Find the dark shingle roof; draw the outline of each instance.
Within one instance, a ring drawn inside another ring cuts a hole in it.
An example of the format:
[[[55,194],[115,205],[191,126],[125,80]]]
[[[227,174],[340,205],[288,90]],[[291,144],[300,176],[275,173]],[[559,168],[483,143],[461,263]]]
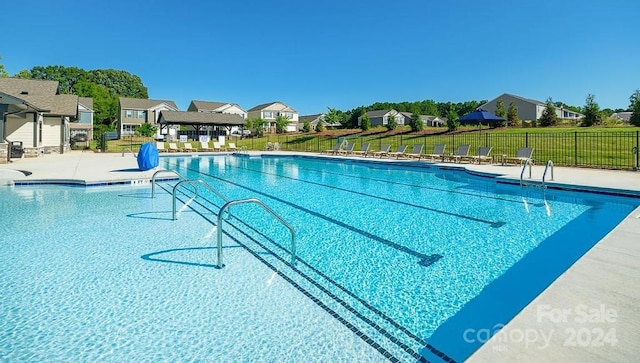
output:
[[[0,78],[0,91],[11,96],[25,101],[30,105],[40,110],[47,110],[51,109],[54,98],[58,92],[58,81],[35,80],[15,78]]]
[[[192,100],[188,109],[188,111],[212,111],[230,103],[220,102],[216,102],[202,101]]]
[[[366,113],[370,118],[373,117],[382,117],[391,111],[393,110],[377,110],[375,111],[369,111]]]
[[[159,105],[163,103],[177,110],[178,108],[173,101],[165,100],[141,99],[137,98],[133,98],[119,97],[120,107],[123,109],[135,109],[146,110],[154,107]]]
[[[78,95],[62,94],[58,94],[58,81],[37,80],[14,78],[0,78],[0,91],[11,96],[27,102],[31,106],[50,115],[73,116],[77,116],[78,100]]]
[[[78,95],[62,94],[60,95],[55,95],[51,105],[50,110],[47,114],[55,115],[68,116],[76,116],[78,111]]]
[[[168,111],[164,110],[160,112],[159,124],[170,124],[201,125],[245,125],[245,120],[240,115],[234,114],[213,113],[203,112],[181,111]]]
[[[87,108],[93,110],[93,99],[90,97],[79,97],[78,100],[79,104],[80,103]]]

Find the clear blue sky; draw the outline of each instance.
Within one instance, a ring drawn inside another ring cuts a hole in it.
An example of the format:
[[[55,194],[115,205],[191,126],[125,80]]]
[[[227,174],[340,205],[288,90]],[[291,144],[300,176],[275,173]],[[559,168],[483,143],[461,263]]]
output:
[[[183,111],[191,100],[234,102],[247,109],[261,103],[279,100],[293,107],[302,115],[323,112],[329,107],[346,110],[376,102],[396,102],[432,99],[437,102],[491,99],[505,92],[543,101],[548,97],[576,106],[583,106],[588,93],[594,94],[601,108],[628,108],[630,96],[640,85],[640,0],[574,0],[538,1],[530,0],[398,0],[394,1],[362,0],[230,0],[218,1],[58,0],[10,0],[2,4],[2,40],[0,44],[1,61],[10,75],[24,69],[49,65],[75,66],[87,70],[103,68],[121,69],[140,76],[151,98],[174,100]]]

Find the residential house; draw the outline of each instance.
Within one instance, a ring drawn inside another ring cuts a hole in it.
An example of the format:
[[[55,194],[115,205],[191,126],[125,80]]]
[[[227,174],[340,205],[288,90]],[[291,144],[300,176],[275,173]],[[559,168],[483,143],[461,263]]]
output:
[[[428,115],[419,115],[425,126],[434,127],[438,127],[445,126],[448,118],[443,117]],[[409,112],[399,112],[404,116],[406,125],[407,123],[408,125],[413,118],[413,113]]]
[[[164,110],[173,111],[179,110],[174,101],[145,99],[119,97],[119,110],[118,131],[120,137],[134,135],[135,128],[145,123],[149,123],[158,128],[157,136],[160,137],[167,135],[175,137],[177,128],[172,127],[168,128],[160,128],[158,123],[160,112]]]
[[[37,156],[50,153],[64,153],[70,150],[70,123],[76,120],[78,116],[78,95],[59,94],[59,85],[57,81],[8,78],[0,78],[0,110],[3,116],[3,121],[0,125],[0,160],[8,160],[6,140],[17,147],[20,143],[25,156]]]
[[[631,119],[632,112],[618,112],[612,114],[612,117],[616,118],[624,122],[630,122],[630,117]]]
[[[405,116],[401,113],[397,111],[392,109],[393,110],[383,110],[369,111],[365,113],[370,119],[371,126],[382,126],[387,125],[390,116],[394,116],[396,121],[397,125],[401,126],[405,125]],[[361,124],[362,116],[358,117],[358,126],[362,125]]]
[[[325,120],[325,113],[320,113],[322,114],[307,115],[299,117],[298,127],[298,131],[302,130],[305,122],[309,122],[312,130],[315,130],[320,121],[325,128],[337,128],[343,126],[339,123],[330,123]]]
[[[238,105],[234,103],[202,101],[192,100],[187,110],[189,112],[221,113],[226,114],[235,114],[240,115],[243,120],[246,120],[247,116],[247,112]],[[203,126],[202,128],[203,132],[222,134],[230,134],[239,133],[239,130],[244,126],[232,126],[230,125],[218,130],[219,127],[211,126],[216,129],[209,129],[210,126]],[[191,138],[191,133],[195,132],[194,127],[187,127],[187,133]]]
[[[495,114],[498,100],[502,99],[504,105],[505,111],[508,111],[509,105],[513,102],[517,108],[518,112],[518,118],[521,120],[538,120],[542,115],[546,107],[546,103],[539,101],[518,96],[511,94],[505,93],[480,106],[480,108]],[[557,118],[575,120],[582,118],[585,115],[560,107],[556,107],[556,114]]]
[[[90,142],[93,138],[93,126],[94,120],[93,99],[89,97],[78,97],[78,113],[77,122],[70,122],[70,140],[72,145],[88,147]]]
[[[283,103],[278,101],[258,105],[248,110],[247,118],[251,119],[256,118],[261,118],[267,122],[267,125],[265,129],[266,132],[276,132],[276,117],[281,115],[289,119],[289,123],[284,130],[287,132],[296,132],[298,129],[299,116],[297,111]]]

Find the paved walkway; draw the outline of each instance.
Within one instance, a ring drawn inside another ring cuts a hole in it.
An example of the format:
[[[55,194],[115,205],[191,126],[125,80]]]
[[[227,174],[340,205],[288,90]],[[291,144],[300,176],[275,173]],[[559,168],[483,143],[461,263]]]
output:
[[[636,361],[640,353],[640,206],[506,325],[499,334],[493,337],[468,359],[473,362],[496,361]],[[73,152],[66,154],[16,160],[9,164],[0,164],[0,186],[10,184],[12,180],[60,180],[80,183],[127,182],[134,180],[147,182],[155,171],[138,171],[136,159],[130,155]],[[623,194],[640,196],[640,172],[555,167],[553,180],[548,184],[556,187],[594,189]],[[452,164],[446,162],[445,166],[466,168],[473,173],[500,174],[505,182],[520,183],[521,166]],[[531,180],[539,182],[545,166],[533,166]]]

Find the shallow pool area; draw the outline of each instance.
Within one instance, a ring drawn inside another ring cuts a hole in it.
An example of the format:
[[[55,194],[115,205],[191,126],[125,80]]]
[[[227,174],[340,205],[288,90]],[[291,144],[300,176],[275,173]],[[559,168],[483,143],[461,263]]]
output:
[[[160,183],[152,199],[149,185],[121,187],[89,188],[22,186],[0,189],[2,203],[1,285],[6,297],[0,304],[0,356],[9,360],[135,360],[370,361],[463,360],[478,347],[462,342],[458,320],[480,315],[492,322],[506,322],[639,204],[638,199],[497,184],[496,180],[426,165],[334,160],[304,157],[226,155],[206,157],[162,157],[162,167],[175,170],[189,179],[202,179],[230,199],[258,198],[296,227],[296,265],[290,265],[290,232],[256,206],[234,206],[224,225],[224,269],[215,268],[216,214],[224,201],[202,188],[194,201],[189,188],[179,189],[177,221],[172,220],[172,182]],[[504,291],[514,291],[514,285],[520,286],[517,294],[504,295]]]

